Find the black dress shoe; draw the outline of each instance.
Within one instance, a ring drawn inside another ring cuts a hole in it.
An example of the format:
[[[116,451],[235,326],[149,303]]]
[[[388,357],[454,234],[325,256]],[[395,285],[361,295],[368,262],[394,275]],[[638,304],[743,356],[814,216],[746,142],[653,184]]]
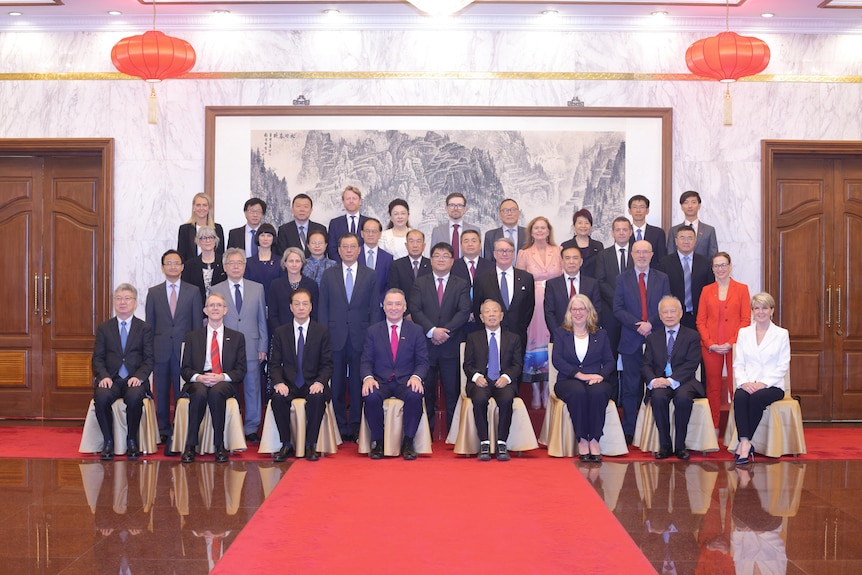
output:
[[[139,458],[142,454],[139,448],[136,440],[129,439],[127,443],[127,457],[131,460],[135,460]]]
[[[215,461],[218,463],[223,463],[228,462],[228,455],[227,451],[223,445],[221,446],[216,446],[215,455]]]
[[[631,434],[625,434],[624,436],[626,444],[627,445],[632,445],[633,441],[633,435]]]
[[[251,433],[244,436],[247,443],[259,443],[260,439],[257,433]]]
[[[289,445],[283,445],[281,449],[272,457],[275,462],[283,462],[290,458],[295,456],[295,450],[292,445],[288,444]]]
[[[667,448],[660,448],[660,450],[654,454],[655,459],[659,460],[668,458],[671,454],[671,449]]]
[[[579,452],[578,456],[580,462],[589,462],[591,461],[589,453],[580,454]]]
[[[507,446],[505,442],[497,442],[496,459],[499,461],[510,461],[510,456],[508,452]]]
[[[159,443],[164,444],[166,444],[167,443],[169,439],[169,435],[167,434],[161,434],[159,439]]]
[[[305,454],[305,459],[308,461],[318,461],[320,457],[319,453],[316,449],[316,445],[306,445]]]
[[[590,462],[597,463],[601,463],[602,461],[602,455],[600,454],[590,454],[589,459]]]
[[[371,449],[369,455],[370,458],[376,460],[382,459],[384,455],[383,440],[379,441],[372,441],[371,445]]]
[[[676,450],[675,454],[678,459],[686,461],[690,459],[690,454],[688,450],[684,448]]]
[[[482,442],[480,445],[480,450],[477,456],[477,461],[490,461],[491,457],[490,450],[490,443]]]
[[[183,451],[181,458],[181,463],[191,463],[195,461],[195,448],[192,446],[186,446]]]
[[[415,450],[413,438],[409,438],[405,437],[402,442],[402,456],[404,460],[415,460],[418,456]]]
[[[114,459],[114,445],[113,440],[109,440],[105,442],[100,454],[100,459],[104,461],[109,461]]]

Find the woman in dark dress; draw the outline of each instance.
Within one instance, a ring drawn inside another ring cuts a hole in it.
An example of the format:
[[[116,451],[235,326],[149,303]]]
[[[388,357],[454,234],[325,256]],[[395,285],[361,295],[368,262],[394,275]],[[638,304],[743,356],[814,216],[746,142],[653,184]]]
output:
[[[202,226],[197,229],[196,236],[196,246],[201,248],[201,255],[195,255],[185,261],[182,276],[182,280],[197,286],[201,293],[203,302],[205,301],[211,287],[227,279],[223,266],[222,257],[217,255],[216,248],[221,244],[214,228],[209,226]]]
[[[208,226],[214,229],[219,240],[216,249],[217,258],[221,260],[225,245],[224,233],[221,225],[214,222],[211,206],[212,202],[207,194],[199,193],[194,196],[192,213],[190,219],[179,227],[177,245],[177,250],[184,262],[199,254],[200,250],[196,242],[197,230],[202,226]]]
[[[319,289],[317,283],[312,279],[302,274],[302,269],[305,262],[304,252],[300,248],[291,247],[286,250],[282,257],[282,264],[287,277],[281,277],[272,281],[267,297],[268,315],[268,326],[271,334],[277,328],[293,321],[293,314],[290,308],[290,298],[297,289],[302,288],[308,290],[311,294],[312,305],[311,318],[317,321],[317,307],[319,299]]]
[[[273,247],[277,233],[273,225],[266,223],[260,226],[255,236],[255,241],[258,246],[258,253],[247,260],[244,278],[263,284],[265,294],[267,294],[272,281],[285,275],[279,258],[274,252]]]
[[[574,213],[573,218],[573,224],[574,234],[573,238],[562,243],[562,251],[573,246],[578,247],[581,251],[583,262],[580,272],[592,278],[596,278],[596,258],[599,252],[604,249],[604,245],[600,242],[591,238],[590,235],[593,224],[593,219],[591,213],[585,209],[581,209]]]

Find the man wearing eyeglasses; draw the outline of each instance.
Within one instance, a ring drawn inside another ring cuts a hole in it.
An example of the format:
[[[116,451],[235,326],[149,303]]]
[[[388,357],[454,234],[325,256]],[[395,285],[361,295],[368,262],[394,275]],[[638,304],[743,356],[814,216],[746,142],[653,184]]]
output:
[[[409,305],[412,315],[412,321],[420,326],[425,334],[429,360],[429,367],[426,378],[425,403],[432,435],[435,427],[436,385],[438,375],[442,384],[446,408],[446,429],[450,428],[460,391],[460,343],[465,339],[464,329],[471,312],[471,304],[469,294],[470,284],[464,279],[451,274],[454,259],[452,246],[445,242],[440,242],[432,247],[431,256],[432,273],[416,278],[409,296]]]
[[[227,248],[238,248],[243,250],[247,258],[257,254],[258,245],[255,239],[256,233],[262,222],[267,210],[267,206],[266,202],[259,198],[251,198],[244,203],[244,215],[247,221],[247,225],[229,230]]]
[[[484,257],[490,260],[494,264],[493,249],[494,242],[498,239],[505,237],[511,239],[514,243],[515,254],[517,255],[518,249],[524,245],[526,241],[526,230],[524,226],[518,225],[520,214],[519,206],[515,200],[508,198],[502,201],[499,208],[499,214],[502,225],[486,232],[484,240]]]
[[[194,285],[180,280],[184,267],[179,252],[175,250],[167,250],[162,257],[162,270],[166,280],[148,289],[145,310],[145,320],[153,327],[155,363],[153,371],[153,380],[156,396],[156,409],[161,443],[165,443],[172,434],[172,427],[170,418],[171,392],[174,397],[174,403],[178,399],[180,390],[180,363],[182,342],[186,333],[201,327],[203,303],[199,289]]]
[[[149,324],[133,316],[137,303],[137,289],[128,283],[122,283],[115,290],[113,300],[116,316],[98,326],[92,359],[92,366],[94,377],[94,402],[96,417],[104,439],[101,460],[112,460],[115,456],[112,407],[117,399],[123,398],[126,405],[128,431],[127,436],[127,455],[129,459],[137,459],[141,454],[138,435],[143,408],[143,400],[150,392],[148,379],[154,364],[153,341],[153,330]]]
[[[445,207],[448,217],[448,223],[444,223],[437,226],[432,230],[431,239],[431,246],[435,246],[442,242],[447,243],[453,247],[454,257],[459,259],[460,255],[460,238],[462,233],[467,230],[471,230],[480,231],[477,226],[463,222],[463,218],[468,208],[465,196],[459,192],[454,192],[447,195],[445,202]]]
[[[522,348],[526,350],[527,338],[527,330],[533,315],[535,302],[535,294],[534,277],[530,273],[513,267],[514,257],[514,244],[509,238],[501,238],[494,243],[494,254],[497,265],[492,269],[476,275],[473,288],[473,312],[475,318],[480,318],[481,303],[488,299],[492,299],[501,305],[505,314],[501,324],[504,330],[513,332],[521,338]]]

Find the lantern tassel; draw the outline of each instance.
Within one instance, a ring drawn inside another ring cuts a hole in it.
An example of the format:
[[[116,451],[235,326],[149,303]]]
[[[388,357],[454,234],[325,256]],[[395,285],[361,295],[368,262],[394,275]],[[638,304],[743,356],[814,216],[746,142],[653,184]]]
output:
[[[148,124],[157,124],[158,110],[158,102],[156,93],[154,87],[151,87],[151,92],[148,99]]]
[[[732,125],[732,101],[730,91],[727,87],[724,102],[724,112],[723,123],[726,127]]]

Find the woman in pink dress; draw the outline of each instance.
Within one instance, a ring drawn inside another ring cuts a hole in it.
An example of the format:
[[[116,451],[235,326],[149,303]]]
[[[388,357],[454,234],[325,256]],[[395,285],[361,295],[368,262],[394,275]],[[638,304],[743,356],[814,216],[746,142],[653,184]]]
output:
[[[549,330],[544,318],[544,301],[545,281],[563,274],[561,251],[561,247],[554,243],[552,226],[546,217],[540,216],[531,220],[527,227],[527,240],[523,249],[519,250],[515,266],[532,274],[535,281],[535,302],[534,313],[528,329],[528,338],[522,380],[531,382],[533,390],[531,406],[534,410],[547,406],[549,392],[548,383],[548,344],[550,340]],[[538,386],[542,383],[541,392]]]

